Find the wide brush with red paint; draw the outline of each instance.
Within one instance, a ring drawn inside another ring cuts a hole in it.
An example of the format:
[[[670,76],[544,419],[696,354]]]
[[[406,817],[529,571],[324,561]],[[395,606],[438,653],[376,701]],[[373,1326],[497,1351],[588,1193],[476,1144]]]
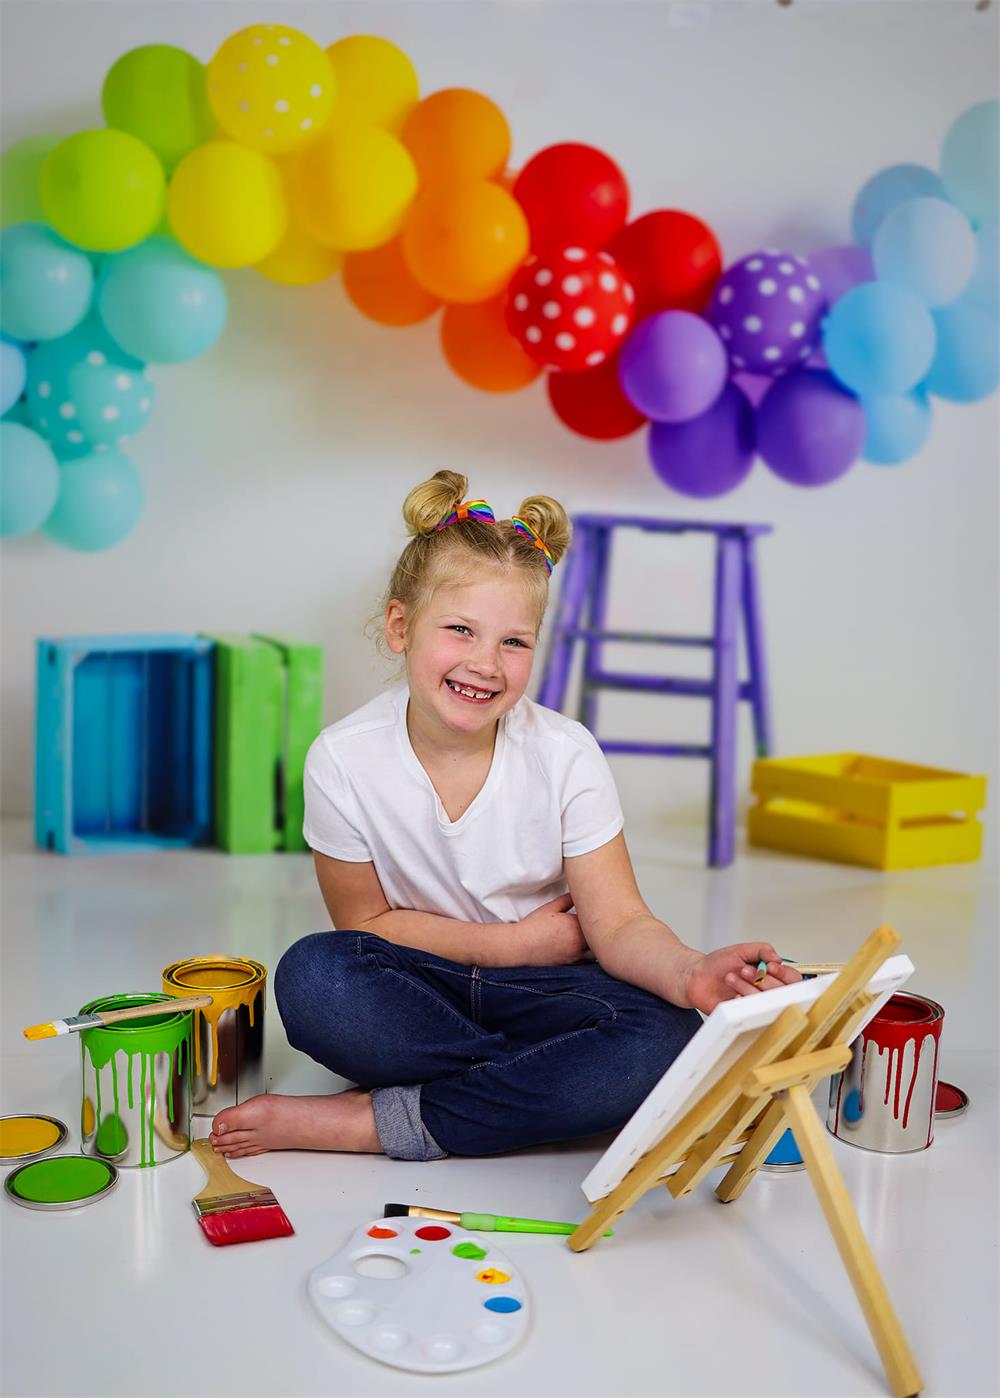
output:
[[[295,1230],[270,1189],[245,1180],[234,1172],[206,1139],[193,1141],[191,1148],[208,1175],[208,1185],[191,1201],[203,1232],[211,1244],[219,1246],[291,1235]]]

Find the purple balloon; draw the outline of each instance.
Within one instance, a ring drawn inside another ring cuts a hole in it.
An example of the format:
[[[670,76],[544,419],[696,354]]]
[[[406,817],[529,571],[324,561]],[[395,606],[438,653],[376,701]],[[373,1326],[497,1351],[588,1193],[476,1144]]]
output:
[[[629,401],[650,419],[667,422],[683,422],[706,412],[722,391],[729,373],[725,349],[716,331],[699,316],[683,310],[668,310],[641,321],[628,337],[620,351],[618,364],[621,387]]]
[[[758,375],[741,372],[737,372],[732,375],[730,382],[736,385],[746,396],[754,407],[757,406],[773,382],[771,376]]]
[[[733,369],[777,376],[801,365],[820,341],[820,322],[827,305],[822,283],[807,260],[796,255],[768,250],[753,253],[726,270],[717,284],[707,313],[726,345]]]
[[[813,486],[829,483],[845,473],[858,458],[863,448],[866,435],[866,419],[860,400],[844,389],[828,372],[801,369],[775,383],[757,409],[757,448],[768,466],[780,477],[791,484]]]
[[[870,247],[851,244],[826,247],[810,253],[809,262],[814,272],[821,282],[828,305],[832,307],[841,296],[858,284],[877,279]]]
[[[707,412],[687,422],[676,424],[657,422],[651,424],[648,439],[648,453],[654,469],[664,484],[681,494],[698,498],[711,498],[725,494],[737,487],[749,473],[753,464],[755,447],[754,409],[743,392],[731,383]]]

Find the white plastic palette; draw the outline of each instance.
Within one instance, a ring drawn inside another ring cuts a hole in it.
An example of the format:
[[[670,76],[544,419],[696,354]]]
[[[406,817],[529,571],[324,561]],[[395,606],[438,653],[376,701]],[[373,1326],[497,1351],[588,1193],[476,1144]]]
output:
[[[366,1355],[398,1368],[429,1373],[456,1371],[483,1365],[511,1351],[523,1340],[528,1327],[529,1302],[526,1288],[512,1262],[481,1235],[475,1236],[455,1225],[417,1217],[390,1217],[360,1225],[344,1248],[310,1273],[307,1290],[321,1317],[339,1336]]]

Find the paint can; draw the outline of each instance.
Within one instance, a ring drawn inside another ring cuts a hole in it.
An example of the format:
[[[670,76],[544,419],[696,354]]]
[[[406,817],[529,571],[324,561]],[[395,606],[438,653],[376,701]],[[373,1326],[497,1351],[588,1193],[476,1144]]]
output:
[[[144,1167],[159,1164],[189,1150],[191,1138],[192,1011],[170,1012],[168,996],[152,993],[107,996],[84,1005],[80,1013],[117,1010],[141,1005],[164,1006],[164,1013],[151,1018],[86,1029],[80,1032],[83,1073],[83,1100],[81,1114],[82,1151],[122,1167]]]
[[[188,958],[168,965],[163,972],[163,990],[170,995],[209,994],[214,1004],[194,1012],[193,1063],[193,1114],[212,1117],[219,1111],[267,1091],[264,1055],[264,1018],[267,971],[262,964],[249,958],[214,955]]]
[[[831,1079],[827,1127],[838,1139],[867,1150],[889,1153],[903,1153],[924,1150],[932,1143],[937,1083],[938,1052],[945,1011],[936,1001],[909,992],[893,994],[852,1043],[852,1058],[844,1071]]]

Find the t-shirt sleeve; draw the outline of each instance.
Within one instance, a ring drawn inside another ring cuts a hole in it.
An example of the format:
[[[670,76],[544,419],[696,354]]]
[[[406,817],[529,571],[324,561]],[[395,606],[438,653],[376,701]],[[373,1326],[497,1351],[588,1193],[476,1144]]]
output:
[[[615,837],[623,828],[624,818],[613,776],[606,758],[592,734],[580,724],[577,732],[569,741],[569,750],[562,788],[562,834],[563,854],[566,858],[582,855],[600,847]]]
[[[335,858],[350,862],[372,861],[373,856],[362,832],[357,802],[341,764],[320,735],[312,744],[307,755],[304,773],[304,800],[305,810],[303,834],[307,844],[311,849]]]

